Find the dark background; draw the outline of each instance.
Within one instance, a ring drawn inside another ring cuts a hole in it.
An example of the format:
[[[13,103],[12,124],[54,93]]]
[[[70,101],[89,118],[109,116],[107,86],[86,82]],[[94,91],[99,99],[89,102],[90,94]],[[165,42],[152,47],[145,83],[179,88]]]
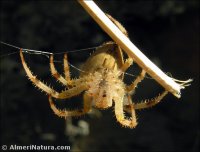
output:
[[[1,141],[2,145],[9,145],[13,144],[22,145],[28,145],[32,144],[41,145],[70,145],[73,151],[175,151],[198,151],[199,147],[199,84],[199,3],[196,1],[175,1],[171,0],[163,1],[138,1],[112,0],[110,1],[96,1],[100,8],[111,15],[123,24],[129,34],[130,39],[139,49],[165,72],[169,72],[175,78],[182,80],[190,78],[194,79],[191,86],[182,91],[182,97],[179,99],[170,94],[165,97],[162,102],[153,108],[137,111],[138,125],[135,129],[123,128],[115,119],[112,108],[104,111],[97,111],[93,114],[84,116],[79,118],[73,118],[71,122],[58,117],[54,115],[49,106],[47,96],[33,86],[26,76],[18,54],[9,55],[0,57],[1,91]],[[3,0],[1,3],[1,41],[2,41],[25,48],[54,52],[69,51],[91,47],[98,46],[107,41],[111,40],[76,1],[69,0],[49,1],[45,0],[37,1],[23,1]],[[35,75],[52,86],[59,91],[64,88],[50,76],[48,58],[42,55],[35,55],[25,54],[26,61]],[[139,101],[146,98],[151,98],[155,96],[163,90],[154,80],[146,78],[139,86],[133,99],[135,101]],[[69,53],[69,62],[78,67],[83,64],[92,52],[88,50],[75,53]],[[82,100],[81,96],[64,101],[58,101],[57,105],[63,108],[68,106],[74,108],[81,107]],[[1,55],[14,52],[18,50],[1,44]],[[134,66],[127,72],[137,75],[139,71],[135,63]],[[78,77],[78,71],[71,67],[71,73],[72,77]],[[125,82],[130,83],[135,77],[126,76]],[[62,63],[56,63],[59,72],[62,73]],[[56,60],[62,61],[62,55],[55,55]],[[71,125],[78,128],[70,131],[66,131]],[[87,124],[89,127],[89,133],[87,136]],[[83,124],[82,130],[79,124]]]

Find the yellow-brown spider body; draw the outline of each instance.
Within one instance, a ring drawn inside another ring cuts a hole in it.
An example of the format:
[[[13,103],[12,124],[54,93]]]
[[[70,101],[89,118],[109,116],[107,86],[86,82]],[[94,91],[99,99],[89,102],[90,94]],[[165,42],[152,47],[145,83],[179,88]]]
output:
[[[122,76],[123,74],[120,68],[122,67],[123,63],[123,58],[121,50],[114,42],[107,42],[98,48],[94,54],[89,58],[83,66],[81,70],[85,71],[80,74],[81,77],[86,77],[87,80],[88,90],[86,93],[92,97],[93,103],[95,106],[102,109],[107,108],[112,106],[112,102],[115,97],[119,95],[123,96],[124,92],[124,84],[122,81]]]
[[[77,79],[71,79],[69,69],[67,58],[67,54],[64,55],[64,71],[65,77],[61,76],[57,71],[55,67],[53,59],[53,55],[50,56],[50,69],[53,76],[65,86],[68,88],[60,92],[56,91],[42,82],[34,76],[28,67],[26,63],[21,48],[20,53],[21,61],[29,79],[33,82],[33,84],[48,94],[49,98],[50,106],[56,115],[66,118],[70,116],[79,116],[88,113],[91,109],[92,106],[102,109],[108,108],[114,106],[115,115],[117,120],[121,124],[126,127],[133,128],[137,125],[137,122],[135,113],[135,109],[147,108],[156,104],[167,94],[167,90],[157,97],[147,102],[133,104],[130,96],[132,91],[134,91],[138,83],[142,81],[145,76],[146,71],[142,70],[141,74],[137,77],[133,83],[127,86],[123,81],[123,77],[124,73],[132,63],[133,61],[130,57],[124,61],[123,56],[122,50],[116,43],[112,42],[107,42],[100,46],[96,50],[88,59],[83,65],[81,69],[80,77]],[[83,108],[80,110],[61,110],[57,109],[52,99],[52,98],[63,99],[67,99],[80,94],[80,93],[84,92],[83,99]],[[127,33],[124,28],[120,27],[122,25],[110,16],[108,16],[127,36]],[[124,111],[128,112],[132,116],[129,118],[125,118]]]

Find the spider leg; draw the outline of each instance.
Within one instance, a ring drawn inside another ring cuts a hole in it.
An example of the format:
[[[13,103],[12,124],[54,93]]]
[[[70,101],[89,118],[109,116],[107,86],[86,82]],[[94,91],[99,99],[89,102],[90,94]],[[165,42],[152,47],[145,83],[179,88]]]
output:
[[[70,88],[70,89],[65,90],[58,94],[58,96],[54,97],[53,95],[54,98],[65,99],[66,99],[79,94],[84,91],[88,89],[88,86],[85,84],[79,84],[79,86]]]
[[[81,110],[59,110],[55,105],[53,101],[51,96],[49,96],[49,100],[50,106],[53,111],[56,115],[60,117],[64,117],[67,118],[65,117],[76,116],[80,116],[86,114],[91,109],[92,101],[90,96],[88,96],[85,92],[84,97],[83,101],[84,99],[83,109]]]
[[[123,65],[120,67],[121,72],[125,72],[133,63],[133,59],[129,57],[130,58],[126,59],[127,60],[123,63],[124,62],[120,63]],[[117,52],[122,52],[122,51],[121,47],[118,46],[119,51]]]
[[[120,66],[120,70],[123,72],[125,72],[133,63],[133,59],[131,58],[127,58],[129,59],[126,59],[125,64],[124,62],[121,68]]]
[[[114,102],[115,100],[115,114],[117,121],[121,123],[123,126],[127,127],[132,128],[136,127],[137,124],[135,112],[135,109],[134,109],[132,104],[130,104],[132,108],[131,109],[131,113],[132,117],[128,119],[126,117],[125,119],[123,108],[123,98],[119,98],[119,100],[115,99]],[[131,100],[128,101],[131,102]]]
[[[164,91],[163,93],[154,98],[149,100],[145,100],[144,102],[134,104],[133,106],[132,104],[126,105],[124,107],[125,111],[129,112],[130,114],[131,112],[131,107],[134,106],[134,109],[142,109],[151,107],[156,105],[157,104],[167,95],[168,91]]]
[[[135,90],[136,86],[137,88],[138,83],[139,83],[144,79],[146,72],[146,71],[142,69],[142,70],[141,74],[137,77],[133,83],[128,86],[126,86],[126,90],[127,92],[131,92],[131,91]]]
[[[120,23],[110,15],[108,14],[105,15],[118,27],[120,31],[128,37],[128,33],[124,27],[123,27],[121,23]]]
[[[20,49],[20,55],[22,64],[27,75],[30,80],[31,81],[32,81],[34,85],[35,85],[39,88],[47,93],[53,95],[51,96],[55,97],[59,96],[59,93],[54,90],[42,82],[36,78],[37,77],[33,75],[31,71],[28,67],[25,61],[22,51],[22,49]]]
[[[65,78],[69,85],[71,85],[71,81],[69,69],[68,60],[67,54],[65,52],[64,57],[64,68]]]
[[[33,84],[39,88],[44,91],[48,94],[55,98],[62,99],[70,98],[71,97],[79,94],[85,90],[88,89],[88,86],[85,84],[80,85],[76,87],[74,87],[70,89],[63,91],[60,93],[56,91],[42,82],[33,75],[31,71],[28,67],[25,61],[22,51],[22,49],[20,49],[20,55],[22,63],[22,64],[27,75],[31,82],[32,80]],[[79,79],[76,80],[79,81]]]
[[[136,118],[135,114],[134,105],[133,103],[130,95],[128,95],[128,102],[130,106],[130,114],[132,115],[132,119],[134,116]]]
[[[140,103],[134,104],[134,109],[142,109],[151,107],[155,105],[161,101],[164,97],[165,96],[167,95],[168,91],[164,91],[163,93],[154,98],[149,100],[145,100],[145,101]],[[146,71],[142,69],[142,72],[141,73],[135,80],[132,84],[126,87],[127,92],[131,92],[132,91],[137,87],[138,83],[139,83],[144,79],[146,72]],[[130,105],[125,105],[124,107],[125,111],[129,112],[130,114],[131,112],[131,107],[129,107],[133,105],[128,104]]]
[[[55,67],[53,59],[53,55],[51,55],[50,58],[50,69],[52,76],[56,78],[58,80],[63,84],[66,86],[68,85],[67,79],[66,81],[65,78],[60,75],[57,71]]]

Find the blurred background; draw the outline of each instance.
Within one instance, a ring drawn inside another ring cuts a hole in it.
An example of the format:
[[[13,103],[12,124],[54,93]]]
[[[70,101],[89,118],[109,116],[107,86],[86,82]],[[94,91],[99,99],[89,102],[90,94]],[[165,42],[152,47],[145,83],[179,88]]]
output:
[[[188,151],[198,151],[199,147],[199,60],[199,2],[193,0],[189,1],[172,0],[160,1],[155,0],[143,1],[111,0],[113,1],[95,1],[102,10],[117,19],[127,29],[131,41],[152,61],[165,72],[176,79],[185,80],[190,78],[194,79],[193,84],[182,91],[182,97],[179,99],[170,94],[165,97],[161,103],[149,109],[136,111],[138,123],[138,126],[134,129],[124,128],[115,120],[113,109],[103,110],[96,110],[92,113],[84,116],[65,120],[54,115],[49,106],[48,99],[45,93],[35,88],[27,78],[20,61],[19,54],[7,55],[18,50],[1,44],[0,58],[1,112],[1,141],[2,145],[28,145],[32,144],[41,145],[70,145],[72,151]],[[1,41],[25,48],[54,52],[70,51],[92,47],[96,47],[111,39],[95,22],[84,10],[77,1],[67,0],[16,1],[12,0],[1,0]],[[51,76],[49,69],[49,60],[46,56],[38,55],[25,54],[27,63],[34,74],[58,91],[65,88]],[[138,87],[133,97],[133,101],[137,102],[145,99],[154,97],[163,91],[163,88],[152,79],[146,78]],[[86,60],[94,50],[85,50],[87,51],[76,52],[68,54],[69,62],[79,68]],[[75,109],[82,107],[82,93],[81,95],[64,101],[56,100],[56,105],[61,108]],[[132,74],[138,75],[141,69],[135,64],[127,71]],[[80,72],[71,66],[71,78],[78,78]],[[126,75],[124,81],[129,85],[135,78],[135,77]],[[55,62],[59,72],[63,74],[63,63]],[[62,61],[63,55],[55,55],[55,60]]]

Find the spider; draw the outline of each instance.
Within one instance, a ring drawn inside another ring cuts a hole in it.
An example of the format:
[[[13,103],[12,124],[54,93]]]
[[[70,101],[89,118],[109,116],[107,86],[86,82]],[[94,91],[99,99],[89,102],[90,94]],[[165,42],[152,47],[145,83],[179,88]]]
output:
[[[124,61],[122,49],[114,41],[110,41],[103,44],[99,47],[96,50],[87,60],[84,64],[81,69],[80,77],[77,79],[71,79],[69,69],[67,54],[64,54],[64,77],[58,73],[55,67],[54,62],[53,55],[50,56],[50,70],[53,76],[64,85],[67,89],[63,91],[59,92],[56,91],[42,82],[35,76],[31,72],[27,65],[23,55],[23,49],[20,49],[20,55],[23,67],[28,77],[33,84],[48,94],[50,106],[53,111],[57,116],[66,118],[72,116],[79,116],[83,115],[87,113],[94,107],[101,109],[106,109],[110,107],[114,104],[114,108],[115,114],[117,120],[122,126],[132,128],[136,128],[137,122],[135,111],[137,109],[147,108],[157,104],[169,91],[165,91],[159,95],[155,98],[144,102],[134,104],[132,102],[131,95],[139,83],[144,79],[146,72],[142,69],[141,73],[129,86],[123,82],[124,72],[132,65],[133,59],[129,57]],[[61,99],[67,99],[80,94],[80,93],[84,92],[83,97],[83,108],[78,110],[61,110],[56,107],[52,98]],[[128,36],[127,32],[123,26],[116,20],[109,15],[107,15],[111,20],[124,34]],[[129,118],[125,116],[124,111],[128,112],[131,116]]]

